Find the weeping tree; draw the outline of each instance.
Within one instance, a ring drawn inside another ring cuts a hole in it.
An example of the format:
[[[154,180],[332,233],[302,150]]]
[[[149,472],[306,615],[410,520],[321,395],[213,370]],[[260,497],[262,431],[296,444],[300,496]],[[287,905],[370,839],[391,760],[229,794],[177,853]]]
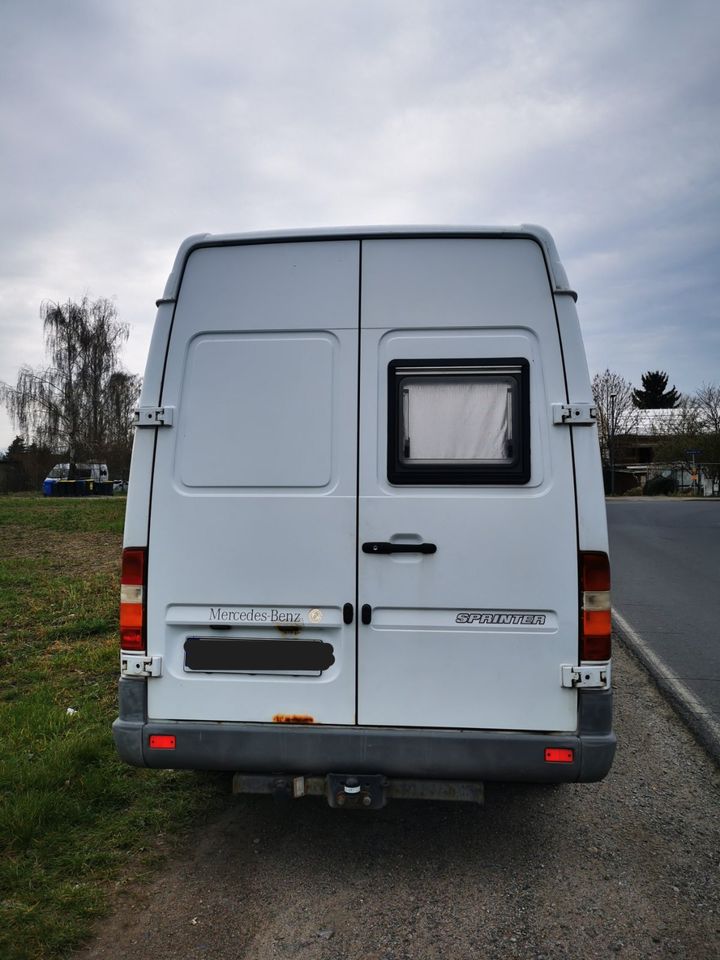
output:
[[[141,383],[141,377],[118,369],[109,377],[105,397],[105,407],[107,415],[106,426],[106,439],[110,445],[131,446],[134,412],[140,395]]]
[[[128,325],[118,320],[116,306],[107,299],[90,300],[86,297],[78,302],[70,300],[63,304],[43,302],[41,311],[48,364],[38,370],[25,365],[19,370],[16,387],[1,384],[0,394],[14,422],[28,441],[66,455],[70,461],[103,457],[110,446],[125,446],[129,455],[132,415],[140,390],[140,378],[125,372],[120,366],[119,353],[128,336]]]

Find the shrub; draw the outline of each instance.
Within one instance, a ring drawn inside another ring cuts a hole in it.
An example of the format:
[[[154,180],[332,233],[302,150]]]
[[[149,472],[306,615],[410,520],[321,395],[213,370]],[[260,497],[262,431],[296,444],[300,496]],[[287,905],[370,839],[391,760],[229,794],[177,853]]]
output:
[[[649,479],[645,484],[643,489],[643,493],[649,496],[666,495],[670,495],[677,492],[677,485],[673,477],[667,476],[656,476]]]

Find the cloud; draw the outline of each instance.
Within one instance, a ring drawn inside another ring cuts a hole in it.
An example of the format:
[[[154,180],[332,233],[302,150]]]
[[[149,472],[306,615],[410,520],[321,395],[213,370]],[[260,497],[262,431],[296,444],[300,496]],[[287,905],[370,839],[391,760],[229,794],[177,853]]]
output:
[[[646,368],[665,368],[683,391],[717,377],[717,258],[720,8],[713,2],[550,2],[546,3],[418,0],[318,0],[196,4],[182,0],[47,4],[38,0],[6,0],[0,9],[0,101],[2,194],[0,198],[0,379],[13,380],[19,363],[43,359],[38,308],[44,298],[115,295],[121,316],[134,326],[125,362],[141,370],[155,308],[178,243],[186,234],[324,224],[389,222],[544,223],[554,232],[571,280],[579,288],[591,368],[613,367],[635,382]],[[0,448],[13,436],[0,422]]]

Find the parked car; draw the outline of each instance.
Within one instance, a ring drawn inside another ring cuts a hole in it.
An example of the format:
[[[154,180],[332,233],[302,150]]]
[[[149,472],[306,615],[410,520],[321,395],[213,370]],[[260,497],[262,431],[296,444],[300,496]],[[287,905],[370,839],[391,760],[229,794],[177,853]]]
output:
[[[58,496],[113,495],[113,482],[109,480],[108,468],[105,463],[95,462],[84,463],[69,462],[55,464],[43,483],[43,492],[45,496]]]

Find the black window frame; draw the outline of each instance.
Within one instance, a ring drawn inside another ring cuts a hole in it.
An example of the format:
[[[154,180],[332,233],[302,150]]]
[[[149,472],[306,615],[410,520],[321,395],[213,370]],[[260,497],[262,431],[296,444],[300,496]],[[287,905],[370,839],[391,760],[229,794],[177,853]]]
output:
[[[387,477],[392,485],[509,485],[525,484],[529,481],[531,472],[530,451],[530,392],[529,361],[524,357],[472,358],[394,359],[388,365]],[[512,405],[513,457],[511,462],[482,463],[449,462],[444,464],[410,463],[400,457],[403,441],[403,406],[401,394],[403,378],[413,374],[422,375],[421,370],[428,369],[427,377],[439,378],[457,368],[489,374],[493,372],[514,378],[516,384]]]

